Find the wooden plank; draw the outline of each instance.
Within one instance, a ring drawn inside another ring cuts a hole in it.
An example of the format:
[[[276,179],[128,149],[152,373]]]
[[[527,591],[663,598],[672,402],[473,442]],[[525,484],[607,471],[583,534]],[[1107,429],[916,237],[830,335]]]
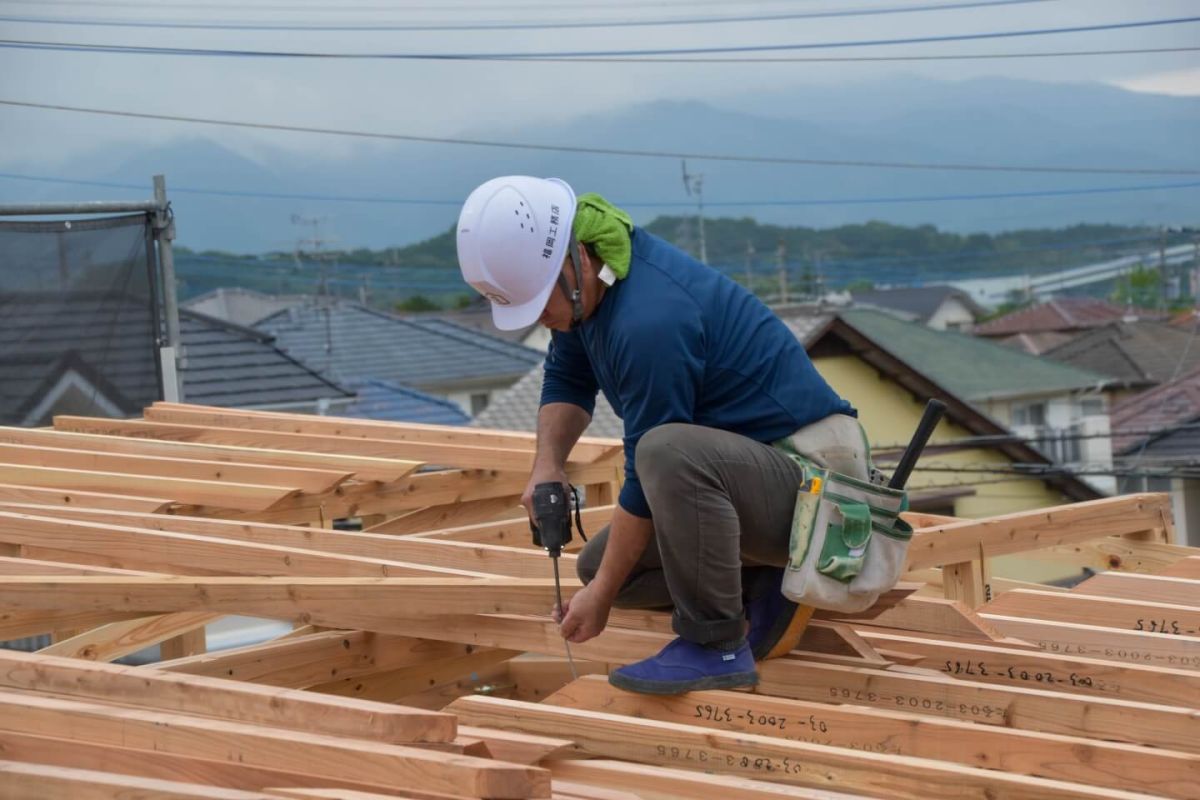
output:
[[[0,730],[0,751],[13,760],[72,768],[86,768],[123,774],[196,783],[220,787],[256,791],[281,784],[335,787],[352,790],[359,789],[389,792],[390,786],[328,777],[314,772],[320,765],[286,771],[266,769],[224,760],[195,758],[187,755],[149,751],[74,740],[66,747],[61,739],[28,735]],[[408,796],[438,800],[454,799],[460,796],[411,791]]]
[[[1188,670],[1200,670],[1200,637],[1164,634],[1087,625],[1075,622],[1062,622],[987,614],[983,614],[984,618],[991,624],[1010,635],[1025,639],[1050,652]]]
[[[332,736],[346,736],[393,743],[420,742],[451,742],[456,736],[456,722],[451,715],[347,698],[335,699],[314,693],[262,686],[233,680],[175,673],[151,667],[133,667],[42,655],[0,650],[0,688],[49,692],[82,700],[115,703],[166,712],[196,714],[226,720],[286,729],[308,730]]]
[[[1182,559],[1194,554],[1195,549],[1161,542],[1140,540],[1134,536],[1109,536],[1066,545],[1044,547],[1025,556],[1043,564],[1079,569],[1087,568],[1097,572],[1112,570],[1142,573],[1157,573]]]
[[[1196,712],[1178,708],[1028,688],[954,679],[943,675],[905,673],[894,667],[886,670],[836,665],[789,657],[759,663],[760,693],[811,701],[849,703],[1074,736],[1098,737],[1183,750],[1183,731],[1196,724]],[[555,624],[550,620],[510,616],[483,616],[459,621],[408,619],[403,624],[411,635],[454,639],[479,645],[560,655],[563,645]],[[576,659],[622,664],[654,654],[672,638],[658,633],[610,628],[591,641],[571,646]],[[1200,749],[1200,741],[1191,741],[1188,746]]]
[[[600,785],[617,787],[635,792],[645,800],[711,800],[715,797],[734,798],[743,800],[861,800],[863,795],[853,795],[725,775],[599,759],[587,760],[559,760],[548,764],[556,779],[560,777]]]
[[[206,628],[202,625],[193,627],[165,640],[160,643],[160,660],[168,660],[201,654],[207,651],[207,639]],[[180,614],[171,615],[177,623],[185,618]]]
[[[998,597],[984,608],[987,614],[1066,622],[1171,635],[1200,636],[1200,607],[1146,602],[1072,593],[1063,594],[1028,590],[1015,590]]]
[[[11,576],[0,578],[0,607],[20,611],[90,611],[149,613],[201,610],[291,620],[334,628],[358,628],[388,633],[403,633],[404,615],[436,620],[438,616],[485,613],[512,614],[543,612],[553,605],[554,581],[533,579],[379,578],[168,577],[56,576],[51,580],[36,576]],[[564,597],[568,597],[581,586],[577,581],[563,580]]]
[[[527,516],[518,516],[507,520],[421,532],[417,535],[422,538],[433,538],[463,542],[532,548]],[[595,532],[609,524],[615,507],[610,505],[583,509],[580,513],[585,532]],[[574,538],[568,545],[568,550],[579,550],[585,542]]]
[[[1165,494],[1137,494],[1077,503],[1048,509],[1025,511],[980,520],[958,522],[920,530],[914,536],[909,549],[907,570],[961,563],[978,558],[1017,553],[1053,546],[1062,546],[1108,536],[1134,534],[1160,527],[1171,512],[1169,496]]]
[[[922,656],[918,664],[951,676],[975,681],[1047,688],[1062,692],[1101,696],[1152,703],[1200,708],[1200,673],[1185,670],[1116,662],[1099,658],[1006,648],[997,646],[923,638],[898,632],[859,631],[866,640],[880,648],[893,648]]]
[[[92,742],[244,763],[269,769],[301,771],[311,770],[316,763],[328,776],[387,785],[401,785],[442,792],[501,798],[544,797],[549,795],[549,775],[543,770],[468,756],[447,754],[413,747],[226,721],[203,717],[110,706],[32,695],[0,693],[0,729],[73,741]]]
[[[1082,582],[1072,589],[1072,593],[1141,601],[1189,606],[1200,606],[1200,580],[1182,578],[1144,575],[1130,573],[1110,572],[1096,575]]]
[[[1164,568],[1156,574],[1161,576],[1187,579],[1192,580],[1200,580],[1200,556],[1190,556],[1182,559]]]
[[[145,616],[136,612],[88,611],[70,610],[54,612],[32,611],[10,611],[0,602],[0,641],[23,638],[58,631],[74,629],[86,629],[119,621]]]
[[[527,475],[533,464],[533,453],[529,451],[464,445],[441,445],[381,439],[314,434],[304,434],[203,424],[183,424],[149,421],[97,419],[82,417],[58,416],[54,418],[55,430],[125,436],[137,436],[174,441],[320,453],[342,454],[421,461],[465,468],[522,472]]]
[[[960,602],[968,609],[977,609],[989,599],[989,590],[984,577],[984,566],[981,558],[954,564],[946,564],[942,570],[944,598]]]
[[[396,702],[409,695],[454,682],[461,676],[494,666],[519,655],[517,651],[474,647],[466,644],[465,652],[453,654],[443,658],[425,659],[422,662],[368,675],[353,677],[343,677],[333,681],[308,687],[310,691],[340,696],[387,702]]]
[[[55,643],[38,651],[39,655],[64,657],[97,661],[111,661],[198,628],[203,630],[204,626],[220,618],[220,615],[189,612],[160,615],[112,623],[86,631],[76,636]]]
[[[400,535],[478,523],[495,519],[502,514],[513,516],[520,505],[520,494],[430,507],[392,518],[366,528],[369,533]]]
[[[64,767],[53,767],[0,760],[0,796],[12,800],[128,800],[133,797],[161,800],[276,800],[279,795],[269,793],[251,792],[148,778],[121,775],[105,772]]]
[[[1182,753],[1074,737],[992,727],[899,712],[789,700],[723,691],[700,691],[678,696],[642,696],[622,691],[595,676],[574,681],[544,702],[551,705],[772,737],[876,753],[923,758],[1038,777],[1187,799],[1200,796],[1200,759]]]
[[[460,735],[480,739],[485,743],[492,756],[498,760],[531,765],[536,765],[549,758],[554,758],[564,754],[574,743],[569,739],[547,737],[480,727],[461,725],[459,729]]]
[[[169,497],[175,502],[211,505],[245,511],[263,511],[288,496],[296,494],[298,490],[277,487],[216,481],[206,481],[158,476],[131,475],[118,473],[30,466],[0,463],[0,482],[12,484],[21,483],[62,491],[86,491],[141,496],[152,494]]]
[[[530,432],[504,431],[457,426],[352,419],[330,415],[324,416],[242,409],[235,410],[213,406],[170,403],[160,401],[145,410],[146,419],[170,419],[164,414],[184,412],[194,416],[208,414],[237,415],[248,424],[259,427],[271,420],[287,424],[280,429],[290,432],[386,439],[416,443],[457,444],[535,451],[537,437]],[[589,463],[623,449],[620,439],[581,437],[571,454],[571,460]]]
[[[0,427],[0,442],[93,451],[271,466],[306,468],[351,472],[359,479],[388,483],[409,475],[420,467],[422,463],[385,458],[375,458],[336,454],[314,453],[165,441],[152,439],[70,432],[61,430]]]
[[[73,489],[53,489],[28,485],[0,483],[0,501],[43,504],[49,504],[125,510],[148,513],[159,513],[170,507],[174,501],[166,498],[152,498],[139,496],[80,491]]]
[[[144,571],[128,570],[114,568],[82,565],[70,563],[18,557],[0,556],[0,575],[143,575],[152,574]]]
[[[549,567],[544,551],[531,548],[518,548],[415,537],[336,531],[318,528],[246,522],[174,515],[158,515],[16,504],[0,505],[0,511],[30,514],[230,539],[388,561],[408,562],[433,573],[450,569],[457,573],[477,572],[512,577],[547,577]],[[572,573],[575,555],[567,554],[562,557],[564,572]]]
[[[281,546],[173,532],[0,511],[0,541],[28,546],[95,555],[122,567],[168,568],[172,573],[189,574],[236,573],[240,575],[355,576],[480,576],[469,572]],[[169,516],[161,523],[164,528],[171,528]]]
[[[900,799],[929,800],[936,798],[984,798],[988,800],[1105,797],[1116,791],[966,767],[925,759],[849,751],[845,749],[742,733],[729,733],[696,726],[628,718],[608,713],[579,711],[495,698],[467,697],[454,701],[449,707],[466,722],[554,736],[569,731],[581,753],[650,763],[689,767],[819,788],[830,786]]]
[[[350,477],[353,473],[316,469],[183,459],[170,457],[116,454],[97,451],[50,448],[39,446],[7,444],[0,443],[0,461],[8,463],[115,473],[171,477],[199,480],[275,486],[315,493],[330,491]]]
[[[1067,588],[998,576],[993,573],[987,578],[987,585],[993,597],[1007,591],[1019,588],[1061,592],[1069,591]],[[902,579],[908,581],[917,581],[924,582],[929,590],[920,592],[924,596],[944,597],[943,569],[935,568],[926,568],[905,574]]]

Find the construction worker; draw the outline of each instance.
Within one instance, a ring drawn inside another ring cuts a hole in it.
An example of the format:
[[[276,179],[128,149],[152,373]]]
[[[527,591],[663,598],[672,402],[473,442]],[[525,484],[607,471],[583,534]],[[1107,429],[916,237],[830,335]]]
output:
[[[490,180],[471,193],[462,210],[456,234],[463,279],[491,301],[494,324],[505,331],[540,323],[552,331],[539,410],[535,464],[523,501],[528,509],[534,485],[549,481],[567,482],[566,457],[589,423],[599,389],[624,422],[625,478],[610,525],[592,537],[578,556],[577,570],[584,585],[561,610],[560,631],[569,642],[585,642],[602,632],[613,607],[671,609],[677,638],[654,657],[612,671],[609,681],[627,690],[660,694],[755,685],[756,661],[794,649],[809,615],[780,592],[801,468],[773,443],[788,439],[808,458],[843,473],[867,479],[868,453],[855,410],[824,381],[789,328],[748,290],[666,242],[633,225],[628,215],[593,193],[579,196],[562,180],[512,176]]]

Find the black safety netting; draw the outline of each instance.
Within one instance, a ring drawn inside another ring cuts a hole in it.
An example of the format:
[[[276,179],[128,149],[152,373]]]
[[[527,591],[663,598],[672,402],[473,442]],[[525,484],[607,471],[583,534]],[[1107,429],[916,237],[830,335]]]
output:
[[[63,221],[0,221],[0,425],[45,426],[58,414],[124,417],[139,414],[142,408],[162,398],[158,348],[160,330],[154,248],[149,215],[141,214],[109,218]]]

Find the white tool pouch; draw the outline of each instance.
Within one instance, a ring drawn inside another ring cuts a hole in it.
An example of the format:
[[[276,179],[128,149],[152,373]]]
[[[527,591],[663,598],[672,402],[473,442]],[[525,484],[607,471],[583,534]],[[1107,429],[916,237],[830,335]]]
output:
[[[905,491],[877,485],[819,467],[789,447],[780,447],[804,469],[804,480],[797,494],[791,534],[789,559],[782,585],[783,594],[796,603],[850,614],[873,606],[879,595],[893,588],[903,571],[913,528],[898,517],[908,506]],[[813,493],[814,478],[820,480],[819,490]]]

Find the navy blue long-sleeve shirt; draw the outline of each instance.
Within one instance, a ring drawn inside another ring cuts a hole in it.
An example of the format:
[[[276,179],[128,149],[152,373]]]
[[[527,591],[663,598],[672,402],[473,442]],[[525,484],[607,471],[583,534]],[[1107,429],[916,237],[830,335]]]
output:
[[[767,444],[834,413],[857,413],[820,376],[797,338],[769,309],[742,286],[658,238],[636,227],[632,234],[632,257],[629,275],[608,288],[594,314],[571,333],[554,332],[545,365],[541,404],[567,401],[592,414],[599,389],[624,423],[625,481],[618,500],[626,511],[643,518],[652,516],[635,468],[635,451],[641,436],[656,426],[672,422],[691,423],[734,432]]]

